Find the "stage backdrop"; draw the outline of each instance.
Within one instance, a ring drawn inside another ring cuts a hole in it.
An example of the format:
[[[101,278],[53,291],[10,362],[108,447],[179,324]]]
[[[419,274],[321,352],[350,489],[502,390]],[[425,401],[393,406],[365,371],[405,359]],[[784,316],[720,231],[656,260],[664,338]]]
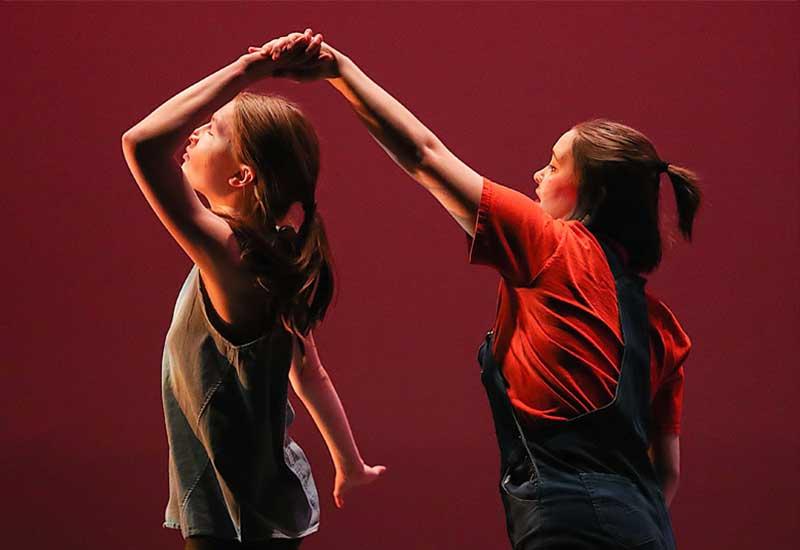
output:
[[[3,78],[2,113],[4,297],[1,411],[3,548],[128,549],[179,549],[179,534],[161,527],[167,492],[167,451],[160,396],[161,349],[178,289],[191,265],[149,209],[123,162],[121,134],[168,97],[276,35],[312,26],[417,114],[453,151],[483,175],[529,194],[533,171],[545,163],[555,139],[575,122],[602,115],[643,129],[666,159],[697,170],[706,194],[693,245],[671,245],[650,287],[671,306],[695,342],[687,370],[680,489],[671,510],[678,542],[682,548],[789,548],[798,516],[797,351],[798,299],[798,5],[794,4],[400,4],[3,4],[0,10]],[[475,361],[477,346],[494,317],[497,274],[486,268],[467,266],[464,236],[434,200],[388,160],[330,85],[265,81],[255,89],[283,94],[302,105],[320,134],[323,153],[319,205],[330,232],[339,282],[338,298],[318,336],[319,349],[346,406],[364,458],[389,467],[381,482],[349,495],[344,511],[332,505],[332,468],[321,438],[301,406],[293,434],[310,456],[322,500],[322,530],[308,540],[307,549],[488,549],[508,546],[496,488],[498,460],[490,417]],[[674,200],[664,185],[665,229],[674,229]]]

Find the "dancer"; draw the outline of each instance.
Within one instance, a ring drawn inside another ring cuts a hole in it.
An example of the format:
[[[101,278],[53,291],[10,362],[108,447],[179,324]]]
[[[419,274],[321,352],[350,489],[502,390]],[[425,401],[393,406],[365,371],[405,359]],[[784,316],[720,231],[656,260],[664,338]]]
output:
[[[123,135],[123,151],[130,170],[156,215],[194,264],[178,296],[163,353],[162,392],[169,446],[169,498],[164,526],[180,529],[187,549],[242,547],[269,549],[297,548],[303,538],[318,529],[320,502],[304,451],[285,432],[294,415],[286,397],[289,381],[323,435],[336,469],[334,497],[339,508],[348,489],[374,481],[386,468],[366,465],[359,453],[338,395],[317,354],[311,330],[322,320],[333,295],[331,259],[324,227],[315,200],[320,155],[315,131],[296,105],[277,97],[241,92],[250,83],[268,77],[285,62],[297,63],[319,55],[321,37],[285,49],[281,62],[247,53],[168,100]],[[181,164],[172,157],[186,145]],[[196,194],[203,195],[210,207],[205,207]]]
[[[470,262],[495,267],[501,277],[497,320],[478,353],[501,453],[501,495],[513,548],[674,548],[674,539],[666,505],[676,494],[679,466],[679,427],[683,382],[683,365],[691,343],[669,308],[644,290],[644,275],[658,268],[662,251],[658,219],[659,176],[666,173],[676,194],[680,231],[688,241],[701,197],[692,171],[663,161],[650,141],[638,130],[612,121],[594,120],[574,125],[555,142],[549,163],[533,175],[539,202],[485,178],[455,156],[427,127],[366,75],[345,55],[324,42],[315,59],[285,65],[278,74],[298,80],[326,79],[342,94],[382,148],[414,179],[428,190],[471,238]],[[315,42],[310,31],[288,35],[273,44],[249,49],[279,60],[286,44]]]

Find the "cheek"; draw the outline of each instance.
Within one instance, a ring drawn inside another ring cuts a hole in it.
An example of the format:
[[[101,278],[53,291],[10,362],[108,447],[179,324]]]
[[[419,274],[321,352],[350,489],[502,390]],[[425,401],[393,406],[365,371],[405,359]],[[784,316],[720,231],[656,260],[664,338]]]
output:
[[[572,182],[570,178],[564,177],[555,178],[551,185],[551,194],[562,200],[567,201],[574,200],[577,196],[577,188]]]
[[[227,158],[224,154],[224,152],[214,148],[205,147],[201,149],[199,148],[192,152],[190,163],[190,169],[193,174],[205,180],[217,180],[225,171],[224,169],[227,165]]]
[[[574,208],[577,198],[577,188],[572,182],[570,178],[557,176],[549,178],[537,189],[537,193],[545,210],[554,217],[560,218],[568,215]]]

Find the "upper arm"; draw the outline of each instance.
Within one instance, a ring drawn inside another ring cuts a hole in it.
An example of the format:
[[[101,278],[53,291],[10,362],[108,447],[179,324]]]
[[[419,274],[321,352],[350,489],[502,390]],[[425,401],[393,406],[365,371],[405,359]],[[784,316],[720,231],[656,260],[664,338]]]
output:
[[[647,293],[648,313],[651,323],[650,341],[651,345],[651,386],[653,390],[652,407],[653,432],[679,434],[681,425],[685,383],[685,363],[691,350],[691,341],[674,315],[664,303]]]
[[[122,138],[123,153],[134,179],[158,218],[182,249],[203,272],[208,273],[220,280],[225,270],[238,260],[238,244],[229,225],[222,219],[206,209],[184,177],[179,166],[169,155],[164,153],[165,148],[156,140],[138,141],[128,131]]]

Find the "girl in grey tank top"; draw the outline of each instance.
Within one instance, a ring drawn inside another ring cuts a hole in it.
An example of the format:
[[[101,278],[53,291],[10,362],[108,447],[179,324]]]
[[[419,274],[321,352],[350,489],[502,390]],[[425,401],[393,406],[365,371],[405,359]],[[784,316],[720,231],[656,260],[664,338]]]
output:
[[[180,290],[166,338],[162,362],[162,394],[168,443],[169,496],[163,525],[180,530],[188,548],[222,548],[244,544],[261,548],[293,547],[319,527],[319,499],[306,455],[287,433],[295,413],[287,400],[289,382],[313,417],[329,449],[336,471],[333,495],[338,507],[348,489],[375,481],[386,468],[366,465],[361,457],[340,400],[316,352],[311,329],[322,320],[334,290],[327,237],[315,201],[320,152],[315,132],[298,108],[282,98],[242,92],[249,83],[272,76],[286,61],[301,62],[319,54],[321,39],[306,32],[274,40],[239,58],[165,102],[123,135],[123,151],[134,178],[157,216],[194,264]],[[272,49],[287,57],[285,62],[272,60]],[[175,158],[185,146],[181,164],[176,167]]]

